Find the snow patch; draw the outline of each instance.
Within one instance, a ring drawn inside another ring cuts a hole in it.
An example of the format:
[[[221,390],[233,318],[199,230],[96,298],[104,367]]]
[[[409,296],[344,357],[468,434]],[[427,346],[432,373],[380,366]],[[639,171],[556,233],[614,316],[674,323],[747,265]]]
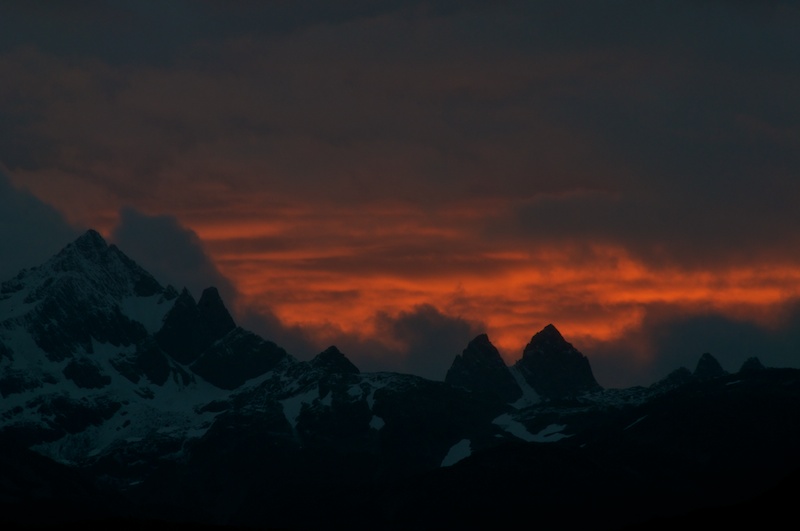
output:
[[[509,433],[527,442],[554,442],[572,436],[561,433],[566,427],[566,425],[558,424],[551,424],[546,427],[535,434],[530,433],[526,427],[521,423],[512,418],[510,414],[504,414],[491,421],[496,425],[500,427]]]
[[[311,404],[315,399],[319,398],[319,391],[317,387],[314,387],[305,392],[280,401],[283,408],[284,415],[293,428],[296,429],[297,419],[302,409],[303,404]]]
[[[369,426],[374,429],[378,431],[385,425],[385,421],[380,417],[373,415],[370,421]]]
[[[512,366],[508,368],[523,393],[519,399],[510,405],[516,409],[520,409],[532,405],[539,404],[541,399],[537,392],[533,388],[524,378],[516,366]]]
[[[566,427],[566,425],[558,424],[551,424],[533,436],[534,437],[534,442],[553,442],[572,436],[561,433]]]
[[[355,398],[360,398],[362,395],[362,390],[360,385],[351,385],[348,389],[348,395]]]
[[[648,416],[649,415],[644,415],[625,427],[623,431],[626,430],[627,430],[640,422]]]
[[[471,441],[467,439],[463,439],[451,447],[442,462],[440,466],[445,467],[451,466],[471,455],[472,451],[471,445]]]
[[[525,441],[529,442],[533,441],[534,435],[529,432],[523,424],[513,419],[510,414],[506,413],[493,420],[492,423],[499,426],[507,432]]]

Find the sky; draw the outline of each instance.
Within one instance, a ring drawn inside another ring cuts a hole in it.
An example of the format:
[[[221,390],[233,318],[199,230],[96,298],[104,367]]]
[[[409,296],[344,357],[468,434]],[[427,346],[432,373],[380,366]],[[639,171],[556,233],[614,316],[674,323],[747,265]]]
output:
[[[240,323],[306,360],[334,343],[363,370],[398,370],[440,380],[471,338],[485,332],[511,365],[535,332],[551,322],[588,357],[601,386],[648,385],[682,365],[692,369],[703,352],[711,352],[729,372],[754,355],[767,365],[800,367],[800,42],[800,6],[794,1],[696,0],[647,1],[412,1],[89,0],[81,2],[0,0],[0,276],[4,279],[49,257],[87,228],[94,228],[165,283],[189,288],[196,298],[207,285],[216,285]]]

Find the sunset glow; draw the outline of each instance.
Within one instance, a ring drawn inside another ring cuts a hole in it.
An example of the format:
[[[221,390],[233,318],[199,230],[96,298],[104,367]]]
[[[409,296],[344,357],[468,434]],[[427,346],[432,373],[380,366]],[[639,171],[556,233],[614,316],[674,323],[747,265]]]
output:
[[[0,44],[0,204],[4,211],[2,273],[8,277],[47,258],[83,229],[95,228],[164,282],[188,287],[195,296],[214,283],[240,322],[304,359],[335,343],[364,370],[399,370],[439,379],[473,335],[486,332],[512,364],[532,335],[550,322],[590,358],[601,380],[621,385],[646,382],[710,349],[731,369],[755,353],[773,357],[764,362],[800,365],[800,158],[800,107],[796,98],[799,9],[786,3],[687,3],[661,10],[643,2],[620,6],[643,21],[639,26],[595,2],[578,2],[575,9],[545,2],[347,3],[342,9],[307,10],[294,3],[231,3],[221,7],[205,3],[176,3],[172,11],[144,2],[135,9],[102,2],[75,13],[16,5]],[[80,39],[70,21],[82,22]]]
[[[369,322],[376,312],[394,313],[422,304],[431,304],[449,313],[484,325],[509,362],[515,361],[532,334],[545,324],[555,320],[569,337],[609,341],[640,324],[644,309],[649,304],[670,304],[692,311],[714,311],[755,320],[771,307],[785,303],[800,296],[800,268],[782,267],[741,267],[718,271],[653,270],[631,260],[623,250],[603,249],[597,262],[569,264],[568,258],[556,252],[505,255],[489,253],[469,258],[481,260],[485,273],[461,271],[455,265],[451,271],[437,271],[429,275],[414,268],[409,276],[373,268],[369,275],[327,270],[313,266],[315,262],[338,258],[372,262],[374,258],[351,248],[294,250],[290,252],[243,253],[227,252],[216,254],[212,243],[211,252],[224,274],[233,279],[250,304],[268,306],[287,323],[322,329],[334,326],[350,333],[370,334],[373,330]],[[416,258],[423,271],[427,257],[408,257],[410,263]],[[593,308],[594,316],[584,308]]]

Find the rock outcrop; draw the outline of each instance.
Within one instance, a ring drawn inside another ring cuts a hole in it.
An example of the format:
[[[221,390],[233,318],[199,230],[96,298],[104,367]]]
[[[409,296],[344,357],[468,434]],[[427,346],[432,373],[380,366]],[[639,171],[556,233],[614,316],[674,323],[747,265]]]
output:
[[[550,324],[533,336],[524,350],[522,357],[515,365],[525,379],[541,397],[551,400],[569,398],[587,392],[601,389],[593,375],[588,359],[571,344],[565,340],[555,326]]]

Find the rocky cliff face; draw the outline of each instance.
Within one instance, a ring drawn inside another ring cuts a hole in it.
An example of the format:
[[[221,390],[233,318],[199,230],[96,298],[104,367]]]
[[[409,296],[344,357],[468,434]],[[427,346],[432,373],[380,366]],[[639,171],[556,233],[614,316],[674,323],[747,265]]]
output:
[[[563,338],[558,330],[551,324],[533,336],[523,352],[523,357],[514,365],[525,379],[541,397],[551,400],[574,397],[580,394],[601,389],[593,375],[588,359]]]
[[[707,380],[723,376],[725,372],[717,360],[709,353],[704,353],[699,359],[694,372],[693,375],[696,379],[703,380]]]
[[[490,341],[486,334],[481,334],[472,340],[460,355],[456,356],[444,379],[446,383],[486,395],[506,403],[514,402],[522,396],[522,391],[494,345]]]
[[[652,488],[674,480],[678,465],[691,479],[671,485],[680,493],[724,446],[717,463],[737,463],[736,476],[745,464],[753,474],[761,474],[766,452],[777,470],[785,470],[783,457],[795,454],[798,426],[795,403],[800,399],[797,371],[766,369],[754,358],[736,375],[727,375],[710,355],[702,356],[693,374],[684,368],[648,388],[601,390],[586,359],[551,324],[533,336],[517,364],[508,368],[486,334],[475,337],[455,359],[444,383],[397,373],[363,373],[333,345],[309,361],[299,361],[277,345],[237,325],[214,288],[206,289],[197,302],[188,291],[166,287],[91,230],[39,267],[26,270],[0,285],[0,444],[10,441],[24,452],[1,465],[21,479],[28,473],[57,485],[48,503],[60,503],[63,467],[39,466],[47,456],[103,487],[98,491],[124,493],[149,508],[170,506],[166,513],[198,521],[328,529],[334,521],[349,529],[356,523],[398,524],[397,515],[432,514],[428,503],[439,504],[439,514],[452,517],[452,507],[495,515],[479,504],[489,496],[506,496],[512,483],[528,494],[517,504],[529,513],[531,500],[539,503],[536,509],[560,520],[572,504],[594,500],[612,474],[624,469],[634,483],[626,493],[639,493],[641,478],[654,477]],[[41,507],[40,489],[26,480],[0,484],[0,524],[7,508],[25,516],[28,507]],[[683,452],[680,463],[648,457],[660,446],[667,457]],[[96,491],[75,491],[80,499],[99,499]],[[406,527],[432,527],[414,516]],[[460,518],[458,528],[476,524],[470,516]],[[15,496],[31,505],[2,505]],[[441,489],[431,480],[437,476],[447,478]],[[587,497],[574,496],[579,484]],[[624,498],[608,495],[602,503]],[[645,499],[658,499],[656,488]],[[777,434],[766,444],[764,434]],[[443,491],[452,497],[442,504]]]
[[[476,448],[514,437],[490,422],[505,407],[441,382],[392,373],[364,374],[333,345],[308,362],[300,362],[274,343],[237,326],[215,287],[204,290],[198,302],[188,291],[165,287],[97,233],[89,231],[41,266],[24,271],[0,287],[0,434],[66,464],[88,468],[114,485],[139,484],[168,463],[189,462],[202,469],[204,461],[196,452],[218,453],[230,447],[239,461],[265,460],[270,466],[295,467],[296,461],[281,462],[277,454],[264,457],[262,449],[273,444],[288,447],[296,459],[305,447],[324,452],[358,452],[396,474],[439,466],[452,446],[467,437],[475,441]],[[229,434],[251,428],[252,448],[240,445]],[[495,367],[507,370],[498,356]]]

